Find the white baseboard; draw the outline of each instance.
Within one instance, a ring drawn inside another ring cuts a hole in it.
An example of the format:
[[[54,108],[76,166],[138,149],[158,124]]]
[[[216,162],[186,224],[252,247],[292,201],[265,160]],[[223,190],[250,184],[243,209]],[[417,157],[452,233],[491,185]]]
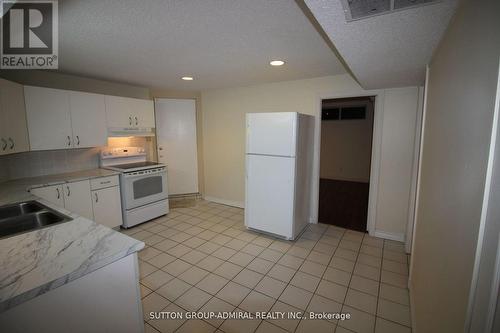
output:
[[[235,201],[231,200],[222,199],[214,197],[208,196],[204,196],[203,198],[208,201],[225,205],[240,208],[244,208],[244,202]]]
[[[402,233],[394,233],[377,230],[375,230],[372,236],[373,236],[385,239],[397,241],[404,242],[405,238],[405,235]]]

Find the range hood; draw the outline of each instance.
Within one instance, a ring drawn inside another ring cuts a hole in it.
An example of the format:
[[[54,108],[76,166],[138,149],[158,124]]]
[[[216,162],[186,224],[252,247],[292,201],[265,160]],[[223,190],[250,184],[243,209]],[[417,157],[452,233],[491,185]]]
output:
[[[135,136],[150,137],[155,136],[155,129],[150,127],[126,127],[122,128],[116,127],[108,127],[108,136],[111,137],[124,137]]]

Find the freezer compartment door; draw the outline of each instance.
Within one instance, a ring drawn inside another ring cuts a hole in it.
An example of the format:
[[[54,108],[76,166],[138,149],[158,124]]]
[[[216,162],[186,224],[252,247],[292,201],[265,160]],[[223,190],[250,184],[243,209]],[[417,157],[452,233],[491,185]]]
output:
[[[245,225],[250,228],[282,236],[288,239],[293,238],[294,191],[295,158],[255,155],[247,155],[246,162],[247,171],[246,180],[245,217]]]
[[[297,112],[282,112],[280,113],[247,113],[247,154],[259,154],[295,157],[296,144]]]

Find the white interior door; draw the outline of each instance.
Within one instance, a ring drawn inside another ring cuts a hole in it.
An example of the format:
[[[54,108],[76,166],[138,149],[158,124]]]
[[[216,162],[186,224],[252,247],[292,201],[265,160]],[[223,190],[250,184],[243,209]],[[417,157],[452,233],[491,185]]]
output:
[[[158,156],[159,162],[167,164],[168,176],[168,187],[169,195],[174,195],[194,193],[198,193],[198,172],[197,149],[196,122],[196,111],[195,100],[181,99],[156,99],[155,103]]]

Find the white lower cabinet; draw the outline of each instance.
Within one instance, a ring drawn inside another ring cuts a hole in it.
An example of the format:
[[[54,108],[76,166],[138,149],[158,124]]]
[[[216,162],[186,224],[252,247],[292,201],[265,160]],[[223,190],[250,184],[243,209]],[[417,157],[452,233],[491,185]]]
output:
[[[94,221],[98,223],[102,224],[108,227],[113,228],[122,225],[121,197],[120,199],[120,187],[115,185],[114,187],[110,187],[92,191],[92,201],[94,216]]]
[[[90,180],[85,180],[81,181],[63,184],[64,200],[64,207],[68,210],[88,219],[93,219],[93,212],[91,199],[90,194]]]
[[[112,228],[122,225],[122,215],[120,191],[118,176],[111,176],[96,179],[65,183],[61,185],[57,185],[35,188],[29,190],[32,194],[67,210],[106,226]]]
[[[50,186],[35,188],[31,189],[30,192],[34,195],[43,199],[60,207],[64,207],[63,189],[62,185],[52,185],[54,186]]]
[[[0,313],[0,326],[2,332],[16,333],[23,332],[78,333],[99,332],[112,332],[129,333],[144,332],[143,314],[138,276],[138,261],[136,252],[54,289],[48,291]]]

